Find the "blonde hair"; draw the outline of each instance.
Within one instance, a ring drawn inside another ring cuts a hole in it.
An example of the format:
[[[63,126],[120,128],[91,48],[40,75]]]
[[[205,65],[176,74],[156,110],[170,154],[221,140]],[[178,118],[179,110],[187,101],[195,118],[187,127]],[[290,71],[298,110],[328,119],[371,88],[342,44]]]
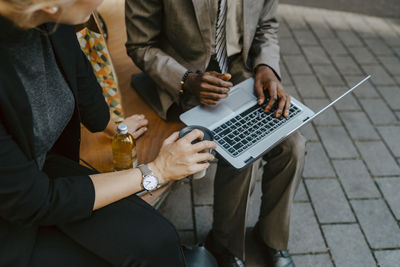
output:
[[[77,0],[0,0],[1,8],[1,13],[8,14],[7,17],[11,18],[14,23],[19,26],[23,28],[29,27],[30,23],[36,12],[42,9],[42,8],[55,6],[58,7],[74,3]]]

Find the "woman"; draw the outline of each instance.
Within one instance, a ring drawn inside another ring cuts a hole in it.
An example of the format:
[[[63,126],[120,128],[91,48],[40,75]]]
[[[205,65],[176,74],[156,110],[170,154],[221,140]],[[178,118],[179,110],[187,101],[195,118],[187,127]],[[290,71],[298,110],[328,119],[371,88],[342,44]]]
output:
[[[86,22],[93,10],[100,4],[102,0],[0,0],[0,229],[0,266],[185,266],[184,260],[175,228],[153,208],[133,194],[143,189],[142,183],[143,173],[137,168],[113,173],[97,174],[78,164],[80,126],[82,122],[90,131],[110,131],[114,126],[109,121],[109,112],[90,66],[80,49],[73,29],[70,25]],[[192,141],[202,137],[202,132],[194,131],[179,140],[176,132],[165,140],[157,158],[146,165],[158,183],[179,179],[208,167],[207,161],[214,159],[212,155],[200,151],[216,148],[213,142],[205,141],[192,145]],[[145,130],[142,126],[146,124],[143,118],[138,117],[130,122],[136,124],[137,136]]]

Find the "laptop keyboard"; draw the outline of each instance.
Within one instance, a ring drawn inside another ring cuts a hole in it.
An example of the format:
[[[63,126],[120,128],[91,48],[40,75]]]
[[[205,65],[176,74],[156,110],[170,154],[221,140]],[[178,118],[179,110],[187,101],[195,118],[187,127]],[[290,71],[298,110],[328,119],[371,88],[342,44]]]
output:
[[[292,118],[302,110],[292,104],[289,110],[289,117],[284,119],[283,115],[279,118],[275,118],[276,105],[270,112],[265,113],[264,109],[266,104],[260,106],[257,104],[226,122],[213,130],[214,140],[228,153],[233,157],[237,157],[247,149],[253,146],[267,135],[271,134],[279,128],[286,122]]]

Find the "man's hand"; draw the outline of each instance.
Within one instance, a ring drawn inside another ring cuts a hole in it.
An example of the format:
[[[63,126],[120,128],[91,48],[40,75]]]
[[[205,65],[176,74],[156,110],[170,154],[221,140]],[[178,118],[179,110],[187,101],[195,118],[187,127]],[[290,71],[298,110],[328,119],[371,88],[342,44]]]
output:
[[[219,103],[223,99],[227,97],[230,89],[233,85],[229,80],[231,79],[231,74],[222,74],[212,71],[198,74],[196,73],[190,73],[187,78],[184,84],[184,90],[189,92],[191,94],[195,95],[202,104],[206,104],[215,105]]]
[[[258,99],[258,104],[261,105],[265,102],[265,98],[264,91],[268,91],[269,95],[269,100],[265,108],[265,112],[269,112],[277,100],[279,101],[275,116],[278,118],[282,115],[287,118],[289,115],[289,110],[291,101],[291,96],[285,90],[273,71],[268,66],[264,65],[257,66],[255,77],[255,93]]]

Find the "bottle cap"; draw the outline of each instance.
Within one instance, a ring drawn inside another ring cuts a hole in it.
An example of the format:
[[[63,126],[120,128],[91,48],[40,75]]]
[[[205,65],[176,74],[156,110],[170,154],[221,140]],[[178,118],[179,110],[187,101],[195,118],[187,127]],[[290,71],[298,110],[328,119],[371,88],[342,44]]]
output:
[[[120,134],[124,134],[128,133],[128,128],[126,124],[122,123],[120,123],[117,127],[117,132]]]

